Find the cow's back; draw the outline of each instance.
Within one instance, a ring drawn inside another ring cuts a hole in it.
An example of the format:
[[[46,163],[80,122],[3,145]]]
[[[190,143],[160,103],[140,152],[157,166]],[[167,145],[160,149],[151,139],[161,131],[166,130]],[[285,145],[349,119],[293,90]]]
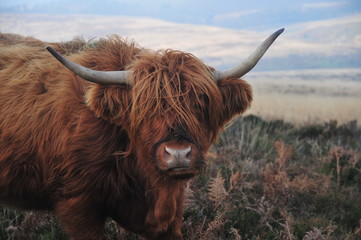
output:
[[[109,173],[101,171],[105,168],[102,164],[110,164],[106,161],[119,147],[124,148],[127,141],[123,131],[119,131],[120,127],[101,119],[87,106],[86,99],[87,91],[94,85],[80,78],[57,62],[45,48],[46,44],[80,64],[98,70],[112,70],[123,69],[142,50],[133,43],[128,43],[119,37],[112,37],[89,42],[79,39],[61,43],[45,43],[36,39],[12,34],[0,34],[0,202],[12,203],[17,206],[28,208],[51,208],[52,202],[60,193],[71,194],[81,191],[88,187],[94,189],[94,174],[98,176],[104,175],[108,177]],[[79,168],[84,171],[83,178],[78,178]]]
[[[57,173],[66,160],[63,156],[71,154],[68,146],[71,142],[74,131],[80,123],[79,117],[89,118],[94,116],[84,104],[84,94],[89,83],[78,79],[69,71],[58,64],[45,49],[46,43],[32,38],[11,34],[0,34],[0,179],[0,201],[27,208],[51,208],[48,191],[56,191]],[[60,50],[69,54],[78,52],[85,42],[80,40],[59,44],[51,44]]]
[[[44,181],[48,176],[47,172],[51,167],[50,162],[56,158],[53,146],[60,135],[56,128],[60,129],[64,128],[64,120],[55,121],[55,117],[62,111],[56,102],[60,95],[56,93],[61,82],[51,81],[51,77],[55,62],[51,65],[44,49],[45,43],[35,39],[11,34],[0,34],[0,41],[0,166],[0,201],[24,207],[46,208],[50,205],[45,189]],[[22,202],[22,198],[27,200]]]

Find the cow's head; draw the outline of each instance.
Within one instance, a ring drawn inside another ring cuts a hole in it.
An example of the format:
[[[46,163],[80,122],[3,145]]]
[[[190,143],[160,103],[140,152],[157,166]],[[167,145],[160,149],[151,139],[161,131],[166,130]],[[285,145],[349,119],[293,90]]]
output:
[[[226,122],[236,115],[244,112],[250,105],[252,98],[252,89],[245,81],[238,79],[252,69],[277,37],[283,32],[282,28],[265,40],[262,44],[248,59],[238,66],[227,71],[216,71],[208,67],[191,54],[170,50],[153,52],[145,51],[141,54],[128,66],[127,71],[100,72],[88,69],[74,63],[60,55],[49,47],[47,48],[58,60],[75,73],[86,80],[97,83],[89,91],[87,95],[87,104],[94,111],[96,115],[122,127],[128,132],[130,144],[129,151],[136,154],[144,168],[154,168],[176,179],[185,179],[193,176],[198,173],[203,163],[204,155]]]

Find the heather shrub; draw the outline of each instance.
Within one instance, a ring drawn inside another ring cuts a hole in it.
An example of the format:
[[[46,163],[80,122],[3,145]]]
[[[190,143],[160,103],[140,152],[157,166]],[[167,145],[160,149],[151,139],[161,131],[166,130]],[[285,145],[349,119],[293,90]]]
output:
[[[184,237],[188,240],[214,240],[267,239],[334,240],[343,239],[352,240],[361,239],[361,129],[355,121],[340,125],[336,121],[320,124],[295,125],[278,120],[268,122],[254,115],[235,120],[221,135],[218,142],[214,144],[207,158],[207,164],[202,173],[188,183],[183,226]],[[50,213],[23,212],[0,207],[0,239],[66,239],[59,224]],[[112,220],[107,220],[106,233],[109,239],[118,239],[137,240],[141,238],[123,230]]]

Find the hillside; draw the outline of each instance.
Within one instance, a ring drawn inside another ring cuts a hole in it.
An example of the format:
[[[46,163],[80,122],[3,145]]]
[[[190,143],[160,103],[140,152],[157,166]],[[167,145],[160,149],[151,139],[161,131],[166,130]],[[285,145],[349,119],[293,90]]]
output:
[[[69,40],[79,35],[86,39],[102,37],[112,34],[117,34],[136,41],[142,46],[155,49],[164,48],[172,48],[194,53],[208,64],[220,68],[225,68],[239,62],[245,57],[265,38],[276,29],[271,29],[265,32],[260,32],[237,30],[201,25],[175,23],[149,18],[113,16],[69,15],[24,14],[9,14],[1,13],[0,18],[0,31],[33,36],[46,41],[62,41]],[[255,69],[255,71],[266,70],[275,70],[321,68],[356,68],[361,67],[361,14],[327,21],[309,22],[301,24],[280,27],[285,27],[286,31],[278,40]]]

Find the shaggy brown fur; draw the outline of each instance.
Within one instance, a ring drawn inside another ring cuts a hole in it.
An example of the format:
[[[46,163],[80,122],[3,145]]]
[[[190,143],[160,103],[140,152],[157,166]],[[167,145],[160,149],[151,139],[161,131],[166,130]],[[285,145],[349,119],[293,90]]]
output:
[[[133,70],[134,86],[103,86],[85,81],[61,65],[44,49],[45,43],[35,39],[14,35],[0,34],[0,203],[26,209],[45,209],[54,211],[71,239],[104,239],[103,227],[106,217],[111,217],[126,229],[140,234],[147,239],[182,239],[181,229],[185,184],[188,177],[180,178],[173,177],[160,169],[160,161],[154,154],[160,144],[164,142],[175,144],[187,143],[199,151],[199,158],[194,159],[192,174],[198,172],[202,166],[204,156],[220,130],[232,117],[245,111],[249,106],[252,99],[251,87],[241,79],[226,79],[216,83],[211,78],[212,70],[190,54],[172,50],[156,51],[145,50],[116,36],[92,42],[76,41],[48,44],[74,62],[95,70]]]

